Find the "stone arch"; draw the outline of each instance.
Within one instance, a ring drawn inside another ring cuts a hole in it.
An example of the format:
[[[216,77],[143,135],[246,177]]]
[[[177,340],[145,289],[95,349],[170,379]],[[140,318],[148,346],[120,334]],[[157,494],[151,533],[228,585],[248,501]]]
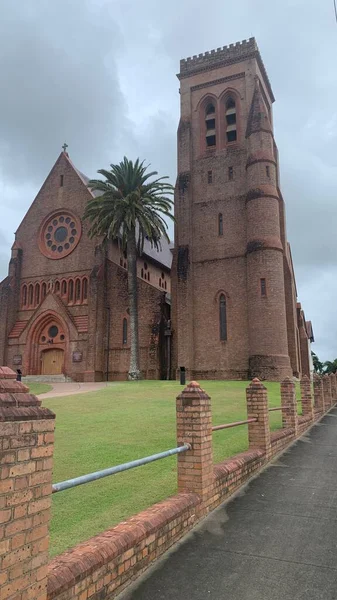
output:
[[[67,324],[60,314],[53,310],[48,310],[39,315],[36,320],[32,323],[28,333],[24,362],[24,369],[27,374],[39,375],[41,371],[41,360],[42,352],[51,347],[56,349],[60,349],[64,351],[64,365],[67,364],[69,349],[69,329]],[[59,329],[60,334],[52,345],[48,346],[48,340],[42,343],[41,336],[42,332],[51,325],[56,325]]]

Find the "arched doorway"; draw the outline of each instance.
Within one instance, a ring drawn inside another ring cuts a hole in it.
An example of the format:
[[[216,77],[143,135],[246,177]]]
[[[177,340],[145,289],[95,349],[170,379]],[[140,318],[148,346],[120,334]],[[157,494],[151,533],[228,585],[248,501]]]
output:
[[[64,363],[64,350],[59,348],[50,348],[42,351],[41,364],[41,375],[57,375],[63,373]]]
[[[61,318],[56,313],[49,311],[41,315],[33,325],[29,333],[29,342],[27,345],[27,373],[34,375],[48,375],[65,374],[65,370],[67,341],[69,337],[66,326]]]

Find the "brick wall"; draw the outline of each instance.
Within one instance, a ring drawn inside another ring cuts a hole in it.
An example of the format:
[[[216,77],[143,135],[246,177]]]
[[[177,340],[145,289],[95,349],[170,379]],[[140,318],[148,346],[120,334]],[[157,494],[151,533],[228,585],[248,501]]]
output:
[[[0,368],[0,454],[1,458],[0,475],[0,578],[1,600],[11,599],[20,600],[45,600],[47,592],[47,574],[53,449],[54,435],[54,416],[52,412],[40,406],[41,402],[34,396],[28,393],[28,389],[21,383],[16,382],[14,372],[7,368]]]
[[[212,428],[211,397],[195,382],[191,382],[177,398],[177,440],[179,445],[188,442],[192,449],[178,456],[178,494],[149,508],[141,513],[62,554],[51,561],[48,567],[48,600],[98,600],[112,598],[188,532],[196,523],[233,493],[272,458],[281,452],[315,421],[308,415],[298,417],[294,383],[289,378],[282,383],[281,397],[283,429],[270,433],[267,389],[256,378],[247,389],[247,417],[254,420],[248,424],[249,449],[214,466],[212,455]],[[8,458],[15,469],[11,476],[17,483],[17,491],[9,489],[8,500],[9,508],[5,505],[3,516],[6,534],[3,550],[8,551],[7,544],[15,552],[17,542],[20,550],[15,556],[15,568],[6,557],[0,576],[11,586],[11,572],[17,587],[9,587],[4,599],[17,590],[19,600],[45,599],[45,568],[47,541],[46,523],[49,519],[51,453],[53,424],[47,411],[37,419],[14,424],[0,423],[1,442],[8,445]],[[19,574],[27,568],[32,569],[29,578]],[[39,542],[27,547],[28,541],[36,537]],[[25,477],[25,491],[21,491],[21,479]],[[307,394],[303,394],[304,405],[308,400]],[[35,592],[40,585],[41,576],[41,591]],[[6,463],[2,468],[9,469]]]

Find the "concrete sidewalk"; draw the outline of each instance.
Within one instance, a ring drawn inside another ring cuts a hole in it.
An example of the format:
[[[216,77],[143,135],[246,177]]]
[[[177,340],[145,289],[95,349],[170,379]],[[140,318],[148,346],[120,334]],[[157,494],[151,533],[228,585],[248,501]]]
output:
[[[60,397],[73,395],[85,393],[99,390],[114,384],[103,382],[89,382],[85,383],[69,382],[60,383],[50,383],[52,390],[48,392],[44,393],[38,395],[39,399],[44,400],[44,399]]]
[[[119,600],[327,600],[337,600],[337,409],[333,409],[328,415],[279,459],[273,463],[232,500],[217,509],[177,546],[162,558],[140,579],[119,596]]]

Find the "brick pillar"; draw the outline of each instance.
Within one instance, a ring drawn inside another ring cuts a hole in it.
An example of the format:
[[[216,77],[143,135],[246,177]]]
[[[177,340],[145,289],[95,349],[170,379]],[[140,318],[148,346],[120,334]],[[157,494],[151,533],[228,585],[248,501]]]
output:
[[[260,382],[258,378],[254,378],[250,385],[246,389],[247,411],[247,419],[257,417],[257,421],[248,425],[248,429],[249,449],[262,449],[266,454],[267,460],[271,454],[271,444],[268,407],[268,401],[267,390],[264,385]]]
[[[302,413],[305,416],[310,416],[311,420],[313,419],[313,409],[312,402],[311,385],[309,377],[306,375],[301,379],[300,386],[301,391]]]
[[[177,433],[177,438],[178,446],[188,442],[191,446],[191,450],[178,455],[178,492],[193,492],[202,496],[206,495],[212,485],[214,477],[213,472],[212,427],[211,398],[200,387],[197,382],[191,381],[176,399]]]
[[[22,600],[47,600],[47,572],[51,494],[54,418],[54,414],[47,409],[41,407],[41,401],[36,397],[28,393],[28,388],[15,380],[16,374],[8,367],[0,367],[0,446],[1,452],[0,483],[0,594],[1,600],[9,599]]]
[[[334,405],[335,404],[337,399],[336,396],[336,375],[333,373],[330,374],[331,390],[331,397],[332,405]]]
[[[294,429],[295,433],[296,437],[298,433],[298,421],[297,404],[295,384],[288,376],[281,384],[281,395],[282,417],[282,427]]]
[[[324,412],[324,399],[323,386],[323,382],[321,377],[317,375],[314,375],[313,383],[314,389],[314,404],[315,408],[322,412]]]
[[[331,386],[330,379],[328,374],[323,375],[323,381],[324,399],[325,409],[327,412],[331,406]]]

